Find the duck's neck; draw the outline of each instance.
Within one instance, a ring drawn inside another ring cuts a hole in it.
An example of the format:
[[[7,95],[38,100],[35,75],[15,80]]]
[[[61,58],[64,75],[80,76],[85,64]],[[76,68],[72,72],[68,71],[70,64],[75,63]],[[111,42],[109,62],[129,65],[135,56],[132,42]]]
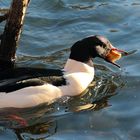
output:
[[[68,59],[66,64],[64,68],[65,74],[64,78],[65,77],[68,84],[67,86],[62,86],[58,88],[61,90],[63,96],[65,95],[69,96],[73,96],[81,94],[88,86],[92,81],[94,77],[94,67],[90,66],[89,65],[72,59]]]
[[[64,69],[67,73],[83,72],[89,73],[93,73],[94,67],[93,69],[93,64],[92,60],[90,60],[86,63],[83,63],[79,61],[74,60],[69,58],[66,63]]]

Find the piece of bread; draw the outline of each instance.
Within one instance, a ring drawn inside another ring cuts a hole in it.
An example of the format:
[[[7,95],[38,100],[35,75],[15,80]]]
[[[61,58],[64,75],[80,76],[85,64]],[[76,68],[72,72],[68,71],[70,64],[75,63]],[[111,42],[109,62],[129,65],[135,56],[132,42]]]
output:
[[[119,53],[119,52],[115,50],[111,50],[109,54],[107,55],[107,59],[112,62],[114,62],[120,59],[121,57],[121,53]]]

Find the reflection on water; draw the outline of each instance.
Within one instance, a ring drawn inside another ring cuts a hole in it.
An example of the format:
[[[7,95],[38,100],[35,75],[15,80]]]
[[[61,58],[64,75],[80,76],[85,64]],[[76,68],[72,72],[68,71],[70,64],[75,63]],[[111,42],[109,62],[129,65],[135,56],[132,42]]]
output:
[[[42,124],[39,124],[32,126],[22,129],[14,129],[14,131],[16,134],[19,140],[20,139],[24,139],[22,140],[29,139],[43,139],[48,137],[54,134],[55,132],[56,134],[57,128],[57,122],[55,121],[51,121],[51,120],[47,122]]]

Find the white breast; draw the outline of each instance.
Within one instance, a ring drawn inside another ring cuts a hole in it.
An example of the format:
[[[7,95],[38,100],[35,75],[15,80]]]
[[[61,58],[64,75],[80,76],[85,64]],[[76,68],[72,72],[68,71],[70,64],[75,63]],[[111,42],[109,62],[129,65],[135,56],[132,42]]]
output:
[[[66,70],[65,77],[67,80],[68,85],[66,86],[61,86],[60,88],[63,94],[63,95],[67,95],[71,96],[78,95],[84,91],[92,81],[94,77],[94,69],[93,67],[88,65],[84,63],[79,62],[74,60],[68,59],[68,60],[64,68],[65,72]]]
[[[63,94],[64,95],[73,96],[78,95],[84,91],[86,89],[93,79],[93,75],[92,77],[90,74],[82,72],[78,72],[80,73],[75,73],[69,74],[65,76],[67,79],[67,81],[68,85],[59,87],[61,90]]]

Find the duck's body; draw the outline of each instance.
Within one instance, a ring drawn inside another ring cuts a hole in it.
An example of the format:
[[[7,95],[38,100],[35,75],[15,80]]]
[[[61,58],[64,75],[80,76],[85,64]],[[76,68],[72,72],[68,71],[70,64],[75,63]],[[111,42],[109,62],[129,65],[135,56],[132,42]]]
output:
[[[78,95],[84,91],[92,81],[94,77],[94,68],[92,64],[92,59],[90,58],[93,58],[97,56],[104,58],[106,61],[106,56],[109,54],[107,53],[112,54],[109,52],[113,50],[112,45],[108,46],[107,47],[108,40],[102,37],[92,36],[87,38],[86,38],[75,43],[72,47],[70,56],[65,65],[63,70],[60,72],[64,74],[61,76],[62,80],[63,81],[59,81],[63,83],[61,84],[56,84],[57,82],[54,82],[55,84],[43,83],[35,84],[34,83],[26,84],[23,82],[23,86],[22,87],[20,81],[15,83],[16,85],[17,86],[10,88],[12,87],[8,86],[6,87],[11,89],[10,90],[5,88],[5,85],[4,87],[0,87],[0,108],[12,107],[19,108],[23,108],[35,106],[44,103],[50,103],[55,100],[64,96],[73,96]],[[108,59],[109,62],[113,63],[112,61]],[[25,78],[23,76],[22,80]],[[101,39],[105,39],[105,41],[103,40]]]
[[[81,63],[81,62],[70,59],[69,58],[64,68],[64,73],[63,77],[66,82],[66,85],[58,86],[53,85],[48,83],[42,85],[36,86],[32,86],[24,88],[14,91],[7,93],[4,92],[0,93],[0,108],[10,107],[23,108],[35,106],[44,103],[49,103],[63,96],[73,96],[78,95],[84,91],[88,86],[90,84],[94,77],[94,69],[93,67],[88,65],[89,64]]]

